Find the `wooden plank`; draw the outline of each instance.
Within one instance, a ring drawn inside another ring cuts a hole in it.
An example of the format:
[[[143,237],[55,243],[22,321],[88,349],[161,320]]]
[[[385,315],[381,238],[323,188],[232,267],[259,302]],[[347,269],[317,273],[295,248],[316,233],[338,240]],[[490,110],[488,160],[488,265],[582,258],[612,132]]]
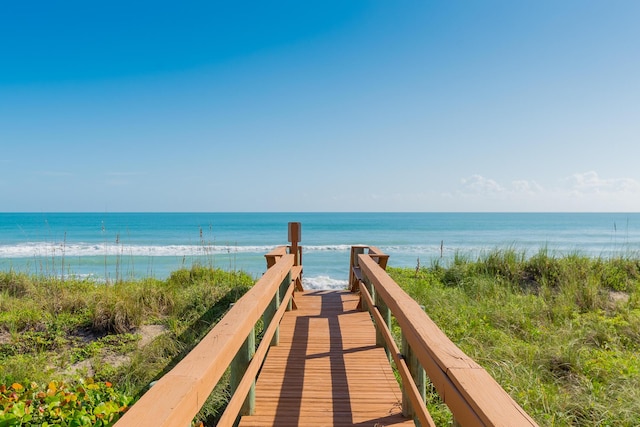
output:
[[[497,426],[509,426],[513,425],[513,420],[526,419],[531,424],[536,424],[525,411],[511,399],[507,393],[500,394],[496,393],[487,393],[487,389],[494,389],[500,387],[493,377],[483,369],[453,369],[449,371],[449,376],[460,391],[474,407],[475,412],[479,414],[480,417],[486,425],[491,424]]]
[[[260,416],[251,417],[243,420],[241,425],[245,427],[260,427],[281,425],[284,426],[322,426],[351,427],[355,425],[359,427],[373,427],[414,426],[413,422],[407,424],[406,418],[396,415],[392,415],[373,420],[365,414],[361,416],[353,416],[353,421],[335,421],[336,416],[332,413],[327,414],[315,414],[308,416],[297,417],[295,416],[290,417]]]
[[[360,267],[353,266],[352,271],[357,281],[362,281],[362,276]]]
[[[285,313],[280,326],[280,345],[271,348],[256,383],[256,415],[241,417],[240,426],[300,426],[315,425],[338,426],[414,426],[413,421],[402,416],[401,391],[389,364],[384,349],[375,346],[375,330],[368,313],[357,311],[358,295],[345,291],[306,291],[295,295],[299,309]]]
[[[287,246],[278,246],[265,255],[264,256],[266,260],[267,266],[268,269],[275,265],[277,261],[287,254]]]
[[[301,266],[294,266],[291,270],[291,278],[294,282],[295,290],[298,291],[302,291],[304,290],[302,286],[302,277],[303,267]]]
[[[368,252],[370,257],[384,270],[386,270],[386,268],[388,261],[389,255],[388,255],[383,252],[378,248],[374,246],[369,246],[369,248]]]

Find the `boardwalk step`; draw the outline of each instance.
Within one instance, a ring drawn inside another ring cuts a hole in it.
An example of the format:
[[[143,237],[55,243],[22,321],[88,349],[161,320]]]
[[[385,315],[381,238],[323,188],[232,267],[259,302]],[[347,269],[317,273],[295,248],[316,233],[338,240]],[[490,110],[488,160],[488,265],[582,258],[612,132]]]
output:
[[[375,329],[368,313],[355,310],[360,297],[348,291],[304,291],[295,295],[298,309],[285,314],[280,327],[280,345],[271,349],[256,383],[256,411],[254,415],[242,417],[239,425],[244,427],[255,426],[413,426],[414,422],[402,416],[401,392],[383,348],[376,347]]]

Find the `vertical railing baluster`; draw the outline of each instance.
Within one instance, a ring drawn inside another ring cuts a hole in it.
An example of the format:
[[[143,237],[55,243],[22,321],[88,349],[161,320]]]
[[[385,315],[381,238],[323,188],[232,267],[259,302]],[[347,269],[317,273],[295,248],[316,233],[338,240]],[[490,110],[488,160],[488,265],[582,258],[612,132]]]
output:
[[[358,268],[359,266],[358,256],[361,254],[364,254],[366,247],[364,246],[352,246],[351,251],[351,255],[349,271],[349,289],[353,292],[358,292],[358,285],[357,280],[353,271],[353,267]]]
[[[281,288],[277,288],[276,292],[269,305],[267,306],[263,315],[263,330],[267,329],[271,323],[275,314],[280,306],[281,302]],[[273,337],[271,341],[271,345],[276,347],[279,343],[279,326],[275,332]]]
[[[286,294],[288,288],[291,283],[292,279],[291,272],[290,270],[289,272],[281,284],[279,290],[280,298],[280,303],[282,303],[282,299]],[[286,311],[291,311],[292,309],[292,301],[290,298],[287,303],[287,307]]]
[[[387,329],[391,330],[391,312],[382,298],[381,298],[379,293],[376,293],[374,301],[377,308],[385,322]],[[389,349],[385,342],[384,336],[380,329],[384,327],[383,325],[376,325],[376,345],[385,348],[386,355],[388,360],[391,361],[391,354]]]
[[[367,277],[365,276],[366,277],[362,277],[362,280],[371,297],[374,302],[375,300],[375,289]],[[362,305],[362,310],[365,311],[369,310],[370,307],[368,307],[366,301],[364,301],[361,297],[360,302]]]
[[[422,401],[426,403],[426,373],[415,354],[408,343],[404,335],[402,336],[402,353],[411,374],[414,382],[420,394]],[[405,387],[403,383],[403,415],[409,417],[413,417],[417,427],[420,427],[419,421],[415,417],[415,412],[405,391]]]
[[[412,406],[406,390],[407,387],[403,382],[402,387],[402,402],[403,416],[407,417],[411,417],[413,414]],[[402,334],[402,354],[404,359],[409,367],[411,366],[410,361],[410,356],[411,350],[405,337],[403,332]]]
[[[249,364],[255,353],[255,326],[251,331],[231,363],[231,376],[230,380],[231,394],[234,393],[241,381],[246,371]],[[244,403],[239,415],[253,415],[255,412],[255,378]]]

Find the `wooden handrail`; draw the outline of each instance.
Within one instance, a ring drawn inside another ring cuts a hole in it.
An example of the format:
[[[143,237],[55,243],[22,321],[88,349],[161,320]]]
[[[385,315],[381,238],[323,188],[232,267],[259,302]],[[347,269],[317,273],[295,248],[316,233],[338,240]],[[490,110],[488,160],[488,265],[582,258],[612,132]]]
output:
[[[273,319],[264,333],[261,341],[252,360],[249,365],[242,380],[238,386],[219,420],[218,425],[223,426],[232,425],[240,412],[243,403],[258,372],[261,367],[279,323],[287,309],[288,301],[292,298],[295,281],[291,281],[288,287],[282,303],[275,314]]]
[[[387,264],[389,256],[381,251],[380,249],[375,246],[369,246],[368,248],[368,252],[372,259],[384,270],[386,269]]]
[[[374,246],[356,245],[351,247],[349,280],[349,289],[354,292],[358,292],[358,283],[361,279],[360,267],[358,261],[358,256],[365,253],[365,251],[380,265],[382,269],[386,269],[386,267],[389,256],[385,254],[378,248]]]
[[[375,306],[372,297],[369,293],[364,283],[360,281],[359,285],[361,294],[365,301],[369,311],[373,317],[377,328],[381,330],[386,344],[390,351],[392,357],[400,374],[404,388],[415,411],[421,427],[435,427],[435,423],[421,400],[421,396],[415,384],[411,378],[411,374],[408,366],[396,344],[391,333],[384,320],[381,314]]]
[[[291,282],[291,271],[294,264],[294,254],[282,254],[277,261],[256,283],[248,292],[239,299],[224,317],[202,340],[193,350],[144,394],[141,399],[132,406],[116,424],[117,427],[161,426],[169,427],[189,425],[213,389],[229,366],[260,318],[276,296],[282,284],[288,277]],[[291,289],[290,281],[284,289]],[[272,319],[280,320],[276,314]],[[292,294],[287,290],[287,296]],[[264,326],[269,329],[269,325]]]
[[[372,285],[373,290],[395,317],[412,352],[426,372],[441,398],[450,409],[457,423],[463,426],[538,426],[535,422],[484,369],[457,347],[437,326],[414,300],[406,294],[373,258],[378,253],[368,254],[360,253],[357,262],[364,282]]]
[[[287,254],[287,246],[277,246],[277,247],[273,249],[268,253],[263,256],[265,257],[267,264],[267,268],[271,268],[272,266],[276,264],[277,261]]]

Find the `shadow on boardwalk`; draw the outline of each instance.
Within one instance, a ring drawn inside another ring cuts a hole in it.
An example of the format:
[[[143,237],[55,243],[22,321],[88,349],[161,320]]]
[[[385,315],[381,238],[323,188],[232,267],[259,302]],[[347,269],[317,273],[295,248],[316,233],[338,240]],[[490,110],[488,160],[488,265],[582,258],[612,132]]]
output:
[[[375,346],[375,331],[368,313],[357,310],[358,296],[346,291],[310,291],[296,294],[297,310],[287,312],[281,324],[280,343],[271,349],[257,382],[256,397],[256,412],[254,416],[243,417],[240,426],[286,426],[309,425],[345,426],[385,426],[402,425],[413,426],[413,422],[401,416],[401,393],[383,349]]]

